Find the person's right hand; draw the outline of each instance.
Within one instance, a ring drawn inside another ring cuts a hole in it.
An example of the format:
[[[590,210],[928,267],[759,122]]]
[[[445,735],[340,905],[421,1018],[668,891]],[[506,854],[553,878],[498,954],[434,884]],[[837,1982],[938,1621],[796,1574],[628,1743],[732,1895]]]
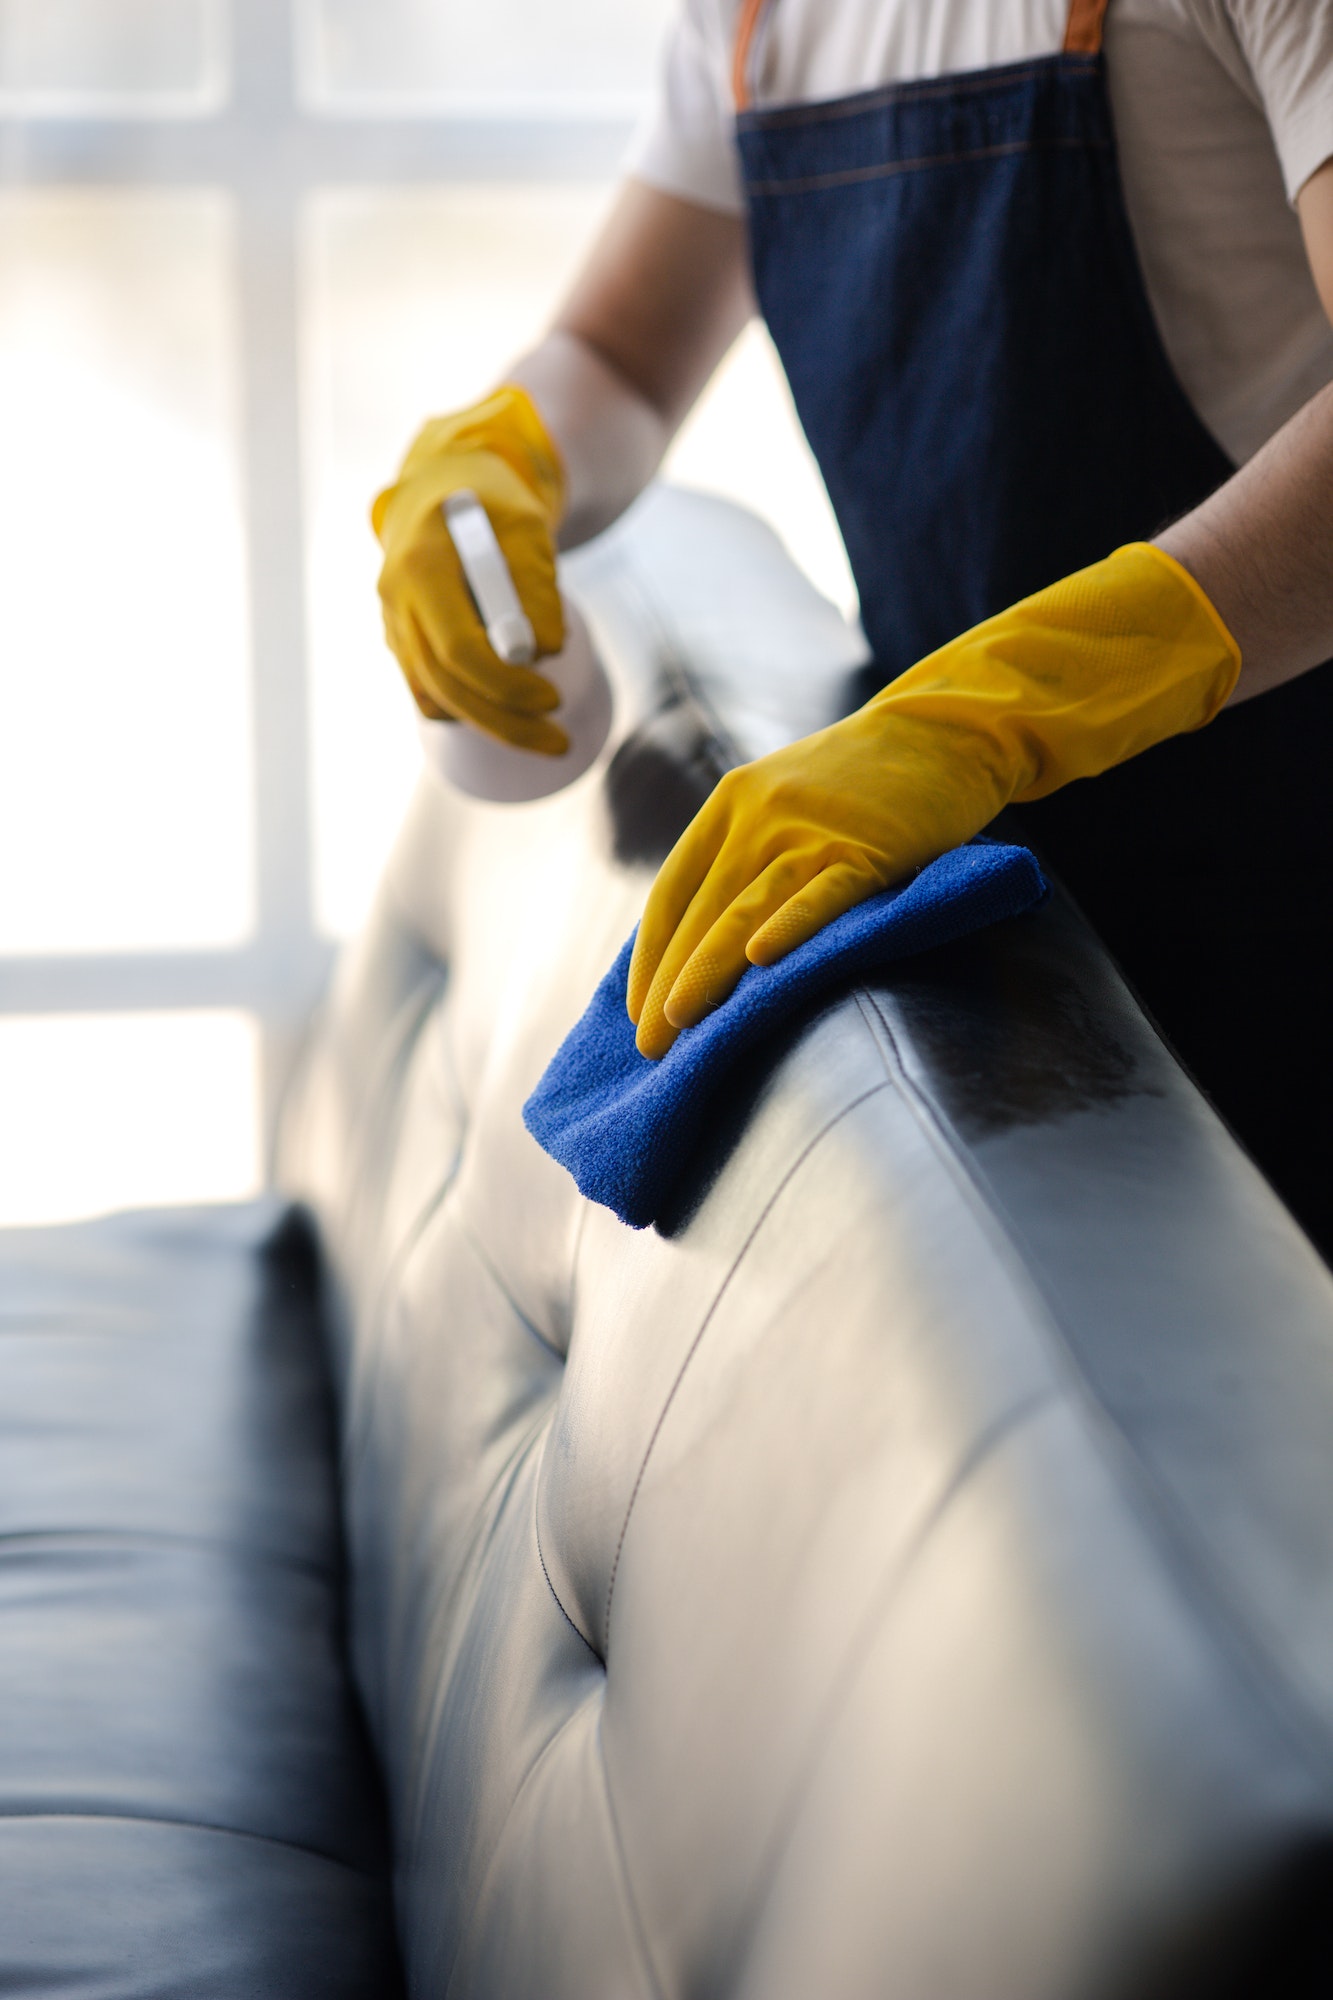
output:
[[[554,684],[536,671],[502,662],[487,640],[445,521],[442,502],[455,490],[474,490],[485,508],[534,631],[539,655],[559,653],[564,642],[563,617],[556,576],[555,537],[563,502],[564,479],[559,455],[526,391],[510,384],[471,408],[426,423],[413,444],[394,484],[376,496],[371,519],[385,555],[379,583],[386,636],[421,712],[430,718],[462,720],[515,747],[555,756],[565,753],[569,739],[549,716],[560,700]]]

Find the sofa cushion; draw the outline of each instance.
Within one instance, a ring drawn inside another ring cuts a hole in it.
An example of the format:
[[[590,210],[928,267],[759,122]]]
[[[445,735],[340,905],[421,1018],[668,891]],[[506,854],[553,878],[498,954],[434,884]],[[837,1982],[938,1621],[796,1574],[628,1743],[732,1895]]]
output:
[[[263,1995],[378,1996],[396,1987],[381,1796],[343,1654],[343,1578],[332,1416],[316,1266],[302,1221],[279,1203],[127,1217],[68,1228],[0,1233],[0,1912],[0,1985],[8,1993]]]

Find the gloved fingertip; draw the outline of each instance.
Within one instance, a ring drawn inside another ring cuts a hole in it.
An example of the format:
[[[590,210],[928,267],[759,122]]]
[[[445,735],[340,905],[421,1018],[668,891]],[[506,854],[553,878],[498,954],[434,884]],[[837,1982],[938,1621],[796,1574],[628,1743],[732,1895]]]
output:
[[[555,657],[563,652],[569,637],[559,597],[556,593],[554,605],[530,604],[526,606],[533,629],[539,657]]]
[[[768,967],[776,963],[794,947],[793,943],[782,942],[760,932],[746,944],[746,957],[750,964],[759,967]]]
[[[695,1028],[715,1010],[717,1003],[696,1004],[688,1007],[683,1005],[673,1006],[669,1001],[663,1009],[663,1018],[677,1034]]]
[[[637,1025],[641,1017],[655,967],[649,967],[644,954],[641,937],[636,939],[627,976],[626,989],[626,1004],[629,1018]]]
[[[750,939],[746,947],[747,958],[754,964],[772,965],[808,939],[812,932],[821,927],[820,915],[807,894],[794,897],[767,919]]]
[[[639,1053],[648,1060],[659,1061],[669,1050],[677,1037],[677,1032],[664,1022],[658,1024],[655,1031],[647,1022],[641,1022],[636,1035],[636,1047]]]
[[[735,974],[728,975],[712,953],[702,949],[683,966],[665,998],[663,1012],[668,1022],[679,1031],[692,1027],[714,1010],[729,993],[735,982]]]

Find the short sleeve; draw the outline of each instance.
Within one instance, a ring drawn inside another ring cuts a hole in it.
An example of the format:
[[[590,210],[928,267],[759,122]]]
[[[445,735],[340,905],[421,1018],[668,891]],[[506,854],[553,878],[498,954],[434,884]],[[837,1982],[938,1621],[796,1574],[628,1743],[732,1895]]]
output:
[[[1333,154],[1333,0],[1226,0],[1232,28],[1252,76],[1272,132],[1289,198],[1293,200],[1307,179]]]
[[[743,213],[744,204],[730,90],[728,26],[733,9],[722,0],[684,0],[667,41],[654,102],[633,140],[625,163],[628,173],[668,193],[728,213]]]

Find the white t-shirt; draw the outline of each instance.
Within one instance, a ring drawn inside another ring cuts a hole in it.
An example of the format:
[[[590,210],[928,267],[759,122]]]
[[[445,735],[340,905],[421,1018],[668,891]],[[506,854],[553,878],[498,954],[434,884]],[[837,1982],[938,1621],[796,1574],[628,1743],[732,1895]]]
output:
[[[1104,42],[1125,197],[1149,298],[1168,354],[1198,413],[1228,454],[1242,462],[1333,376],[1333,331],[1315,290],[1291,199],[1333,151],[1333,0],[1110,0]],[[833,98],[878,85],[995,66],[1056,52],[1063,41],[1069,0],[768,0],[748,74],[755,105]],[[731,86],[732,52],[741,0],[684,0],[668,44],[656,105],[631,150],[630,172],[653,185],[704,205],[739,213],[743,208]]]

